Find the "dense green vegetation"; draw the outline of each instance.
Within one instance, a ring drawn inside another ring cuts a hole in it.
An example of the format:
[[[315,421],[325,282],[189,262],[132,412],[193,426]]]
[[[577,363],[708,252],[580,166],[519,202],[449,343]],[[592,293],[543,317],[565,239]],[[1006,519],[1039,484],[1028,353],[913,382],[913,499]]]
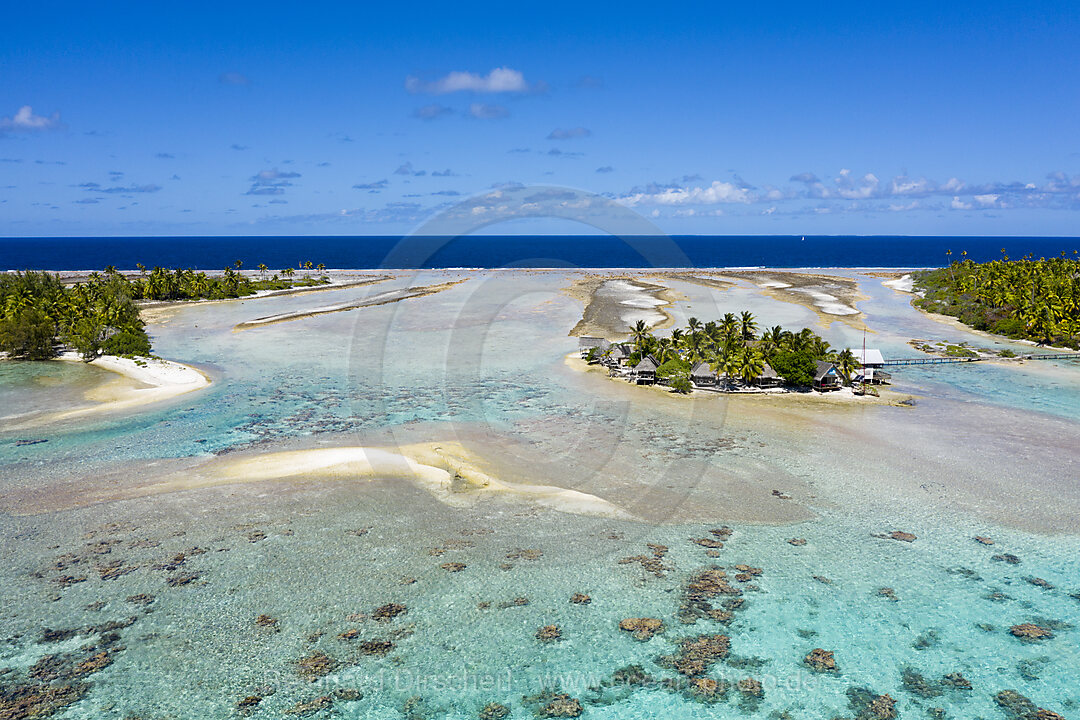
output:
[[[234,268],[226,267],[221,276],[209,276],[205,272],[178,268],[173,270],[157,267],[148,272],[140,265],[140,275],[136,277],[121,276],[129,285],[131,299],[168,300],[223,299],[247,296],[263,290],[276,290],[324,284],[330,281],[324,276],[316,278],[309,276],[313,266],[311,262],[299,264],[308,274],[293,280],[297,271],[292,268],[286,268],[266,279],[268,268],[264,265],[258,265],[260,277],[255,279],[242,275],[239,271],[243,264],[237,260]],[[106,268],[105,275],[117,275],[115,268]],[[326,268],[320,264],[313,267],[321,273]]]
[[[139,276],[127,276],[110,267],[102,273],[92,273],[86,281],[66,286],[59,276],[45,272],[0,273],[0,349],[12,357],[35,360],[52,358],[63,346],[74,349],[90,361],[100,353],[124,356],[145,356],[151,353],[151,345],[135,300],[182,300],[235,298],[253,294],[258,291],[280,289],[327,283],[328,278],[303,276],[293,281],[294,270],[290,267],[267,279],[265,266],[259,265],[260,279],[245,277],[238,271],[243,263],[237,262],[234,268],[226,268],[220,277],[188,269],[170,270],[158,267],[148,272],[141,265]],[[312,263],[300,264],[310,273]],[[321,263],[315,269],[323,271]]]
[[[658,362],[657,377],[665,381],[677,391],[690,392],[690,370],[696,363],[704,361],[730,385],[736,382],[751,384],[761,376],[767,363],[790,386],[808,386],[812,384],[817,360],[835,362],[846,381],[856,368],[855,358],[849,350],[835,351],[823,339],[807,327],[795,333],[778,326],[766,329],[759,334],[757,322],[752,313],[745,311],[737,316],[728,312],[719,322],[700,323],[697,318],[690,318],[687,327],[674,329],[668,337],[656,337],[642,320],[631,328],[632,353],[628,362],[633,366],[649,354]]]
[[[984,263],[976,263],[966,258],[966,252],[961,253],[962,257],[945,268],[914,273],[915,287],[924,294],[913,302],[916,306],[927,311],[953,316],[973,328],[1015,338],[1080,349],[1080,261],[1075,250],[1071,259],[1063,252],[1056,258],[1035,260],[1030,256],[1011,261],[1002,249],[1003,259]]]

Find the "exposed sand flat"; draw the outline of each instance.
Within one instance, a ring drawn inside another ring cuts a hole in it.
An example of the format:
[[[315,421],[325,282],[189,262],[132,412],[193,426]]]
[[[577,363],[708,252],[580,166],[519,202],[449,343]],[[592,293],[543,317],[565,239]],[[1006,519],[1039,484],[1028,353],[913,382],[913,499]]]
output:
[[[202,389],[210,385],[210,378],[196,368],[159,358],[146,358],[132,359],[103,355],[89,364],[119,374],[123,379],[94,388],[85,394],[85,398],[94,404],[81,405],[71,409],[43,414],[28,413],[6,416],[0,429],[11,430],[39,426],[106,413],[124,411],[167,400]],[[68,351],[60,356],[61,361],[82,362],[81,356]]]
[[[225,456],[169,474],[163,480],[116,489],[79,488],[71,492],[23,499],[8,511],[29,515],[100,503],[235,484],[283,480],[360,480],[394,479],[414,482],[445,504],[461,507],[469,506],[486,497],[500,497],[533,504],[566,513],[631,520],[634,516],[602,498],[568,488],[502,481],[481,470],[474,455],[457,442],[430,442],[388,447],[332,447]]]
[[[662,329],[673,325],[673,319],[666,307],[680,299],[675,292],[663,286],[664,280],[677,280],[723,290],[745,283],[772,299],[802,306],[814,311],[826,326],[838,319],[860,329],[862,314],[857,307],[857,303],[868,298],[859,291],[856,279],[836,275],[778,270],[727,270],[685,272],[664,270],[585,275],[566,290],[567,294],[585,303],[583,318],[571,332],[571,336],[592,335],[612,340],[625,338],[629,326],[638,318],[626,313],[627,301],[641,306],[643,313],[649,313],[644,302],[656,300],[667,301],[654,307],[655,314],[650,317],[642,316],[653,329]],[[640,297],[632,297],[633,290],[626,287],[609,285],[616,280],[635,287],[644,294]],[[621,298],[620,291],[628,295]]]
[[[238,331],[272,324],[332,313],[340,312],[398,302],[404,300],[428,296],[462,283],[468,279],[463,279],[432,285],[394,290],[376,294],[358,301],[351,301],[318,307],[308,310],[281,313],[242,322],[234,326],[234,331]]]
[[[640,319],[654,330],[671,326],[675,320],[666,308],[679,299],[675,293],[662,285],[646,282],[641,274],[624,273],[607,275],[591,274],[575,279],[572,285],[564,290],[570,296],[584,303],[583,317],[570,332],[569,336],[596,336],[614,340],[626,337],[631,327]]]
[[[378,283],[393,279],[394,275],[379,275],[373,276],[345,271],[330,271],[326,273],[331,279],[331,283],[324,285],[291,288],[279,290],[263,290],[251,295],[236,298],[170,301],[139,301],[140,313],[143,320],[149,324],[163,320],[182,308],[194,305],[206,305],[313,293],[346,289]],[[251,277],[251,272],[245,274]]]
[[[826,274],[771,270],[756,271],[739,271],[725,272],[724,276],[750,283],[773,299],[800,305],[814,311],[827,327],[833,321],[839,319],[861,328],[861,323],[855,323],[863,316],[857,308],[857,303],[868,298],[860,292],[857,281],[851,278]]]
[[[729,279],[725,279],[719,276],[711,275],[704,272],[681,272],[667,271],[669,272],[656,273],[647,275],[648,278],[657,278],[663,280],[667,279],[681,281],[720,290],[726,290],[736,286],[736,283]]]

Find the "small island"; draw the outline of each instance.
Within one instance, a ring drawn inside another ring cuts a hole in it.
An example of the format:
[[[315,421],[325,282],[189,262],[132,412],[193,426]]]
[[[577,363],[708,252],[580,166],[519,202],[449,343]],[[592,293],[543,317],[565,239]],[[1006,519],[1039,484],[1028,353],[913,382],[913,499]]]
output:
[[[301,276],[294,278],[297,270],[286,268],[267,277],[266,265],[258,265],[259,276],[253,277],[241,273],[242,261],[236,261],[233,266],[212,275],[191,269],[154,267],[151,271],[139,264],[137,274],[126,274],[112,266],[69,284],[58,274],[30,271],[0,274],[0,351],[12,359],[43,360],[54,358],[67,349],[75,351],[87,362],[103,355],[132,358],[150,356],[152,348],[140,311],[140,304],[149,301],[184,301],[232,299],[264,293],[330,284],[323,264],[300,263]],[[312,268],[321,274],[317,277],[310,276]]]
[[[1002,248],[1002,259],[979,264],[969,259],[965,250],[960,260],[951,262],[946,268],[913,272],[914,290],[918,296],[912,303],[924,311],[953,317],[972,328],[1014,339],[1076,350],[1080,349],[1080,261],[1075,250],[1069,259],[1063,251],[1059,257],[1034,259],[1031,255],[1012,261]]]
[[[669,386],[674,393],[688,394],[694,390],[717,392],[760,392],[770,389],[789,389],[827,391],[858,384],[856,394],[878,394],[868,383],[880,384],[889,380],[888,374],[873,368],[880,365],[880,353],[855,351],[849,348],[837,350],[808,327],[794,333],[778,325],[758,332],[758,323],[752,312],[744,311],[739,314],[727,313],[721,320],[702,323],[696,318],[689,318],[687,327],[673,329],[669,336],[657,337],[643,320],[631,327],[629,341],[622,343],[612,343],[602,338],[582,337],[579,341],[580,355],[586,362],[607,366],[610,377],[622,378],[639,385],[659,384]]]

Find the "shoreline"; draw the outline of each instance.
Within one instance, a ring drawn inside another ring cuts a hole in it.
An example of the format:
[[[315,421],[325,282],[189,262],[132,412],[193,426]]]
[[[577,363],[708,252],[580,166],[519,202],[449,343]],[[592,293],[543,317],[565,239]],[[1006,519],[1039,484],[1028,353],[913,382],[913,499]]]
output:
[[[86,392],[83,398],[94,402],[37,416],[32,413],[9,416],[2,420],[15,422],[0,429],[6,431],[35,427],[101,414],[120,412],[164,401],[206,388],[213,383],[208,375],[194,367],[177,362],[154,357],[133,359],[104,355],[86,364],[117,374],[116,382],[107,382]],[[69,351],[62,354],[52,362],[84,362],[78,354]]]
[[[930,312],[916,306],[912,301],[909,305],[924,316],[938,323],[973,334],[979,337],[999,343],[1010,343],[1026,346],[1046,352],[1071,354],[1080,356],[1080,351],[1071,348],[1048,345],[1041,345],[1032,340],[1024,339],[1016,339],[976,329],[963,323],[959,319],[952,316]],[[996,358],[1005,361],[1023,360],[1026,358]]]

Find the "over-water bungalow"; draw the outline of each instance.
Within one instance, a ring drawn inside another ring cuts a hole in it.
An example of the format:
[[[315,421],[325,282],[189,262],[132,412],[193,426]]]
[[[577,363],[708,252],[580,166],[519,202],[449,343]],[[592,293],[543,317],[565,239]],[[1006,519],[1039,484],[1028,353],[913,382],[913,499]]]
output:
[[[633,368],[631,377],[636,384],[654,384],[656,381],[656,372],[658,365],[655,359],[650,355],[644,358],[636,365]]]
[[[876,349],[866,349],[865,351],[861,348],[848,348],[854,356],[856,363],[861,367],[878,369],[884,367],[884,359],[882,353]]]
[[[709,364],[701,360],[693,366],[691,370],[690,377],[693,384],[699,386],[712,386],[716,384],[717,380],[717,373],[713,371]]]
[[[864,383],[877,384],[888,383],[891,379],[891,375],[882,369],[884,365],[884,359],[882,353],[876,349],[858,349],[850,348],[857,364],[857,368],[853,375],[853,382],[857,384]]]
[[[841,388],[842,384],[840,373],[835,364],[819,360],[816,363],[816,370],[813,381],[813,389],[823,392],[831,390],[837,390]]]

